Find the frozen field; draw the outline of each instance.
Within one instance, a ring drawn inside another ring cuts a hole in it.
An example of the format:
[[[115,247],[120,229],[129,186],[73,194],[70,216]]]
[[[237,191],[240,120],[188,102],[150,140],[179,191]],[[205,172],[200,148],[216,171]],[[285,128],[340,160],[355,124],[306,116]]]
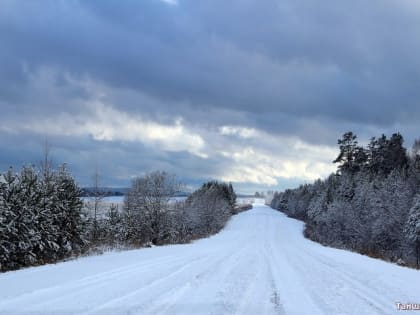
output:
[[[302,223],[287,217],[259,203],[251,210],[233,217],[225,229],[215,236],[185,245],[177,245],[110,253],[99,256],[83,258],[59,264],[32,268],[0,275],[0,314],[170,314],[398,314],[396,302],[420,303],[420,272],[349,252],[325,247],[305,239],[302,235]]]
[[[110,196],[102,198],[99,204],[99,209],[98,214],[100,218],[104,218],[111,206],[116,207],[119,212],[123,212],[124,206],[124,196]],[[85,207],[85,211],[86,211],[88,215],[93,217],[94,209],[94,203],[93,198],[89,197],[83,197],[82,199],[84,203]],[[256,199],[258,203],[259,202],[263,202],[263,199],[247,198],[237,198],[237,205],[252,204]],[[187,197],[173,197],[170,199],[170,203],[173,203],[185,201]]]

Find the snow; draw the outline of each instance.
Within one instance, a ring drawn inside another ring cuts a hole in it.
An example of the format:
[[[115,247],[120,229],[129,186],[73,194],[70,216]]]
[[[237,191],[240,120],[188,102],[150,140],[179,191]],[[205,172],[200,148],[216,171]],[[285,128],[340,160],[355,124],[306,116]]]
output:
[[[420,272],[350,252],[321,246],[304,238],[302,234],[303,224],[265,206],[258,202],[252,210],[234,216],[223,231],[212,237],[196,241],[192,244],[166,246],[120,252],[113,252],[52,265],[31,268],[0,274],[0,314],[236,314],[398,314],[396,303],[420,303]]]
[[[124,196],[106,196],[108,197],[103,197],[101,200],[102,203],[109,204],[122,204],[124,201]],[[82,200],[87,203],[92,202],[93,202],[93,198],[91,197],[82,197]]]

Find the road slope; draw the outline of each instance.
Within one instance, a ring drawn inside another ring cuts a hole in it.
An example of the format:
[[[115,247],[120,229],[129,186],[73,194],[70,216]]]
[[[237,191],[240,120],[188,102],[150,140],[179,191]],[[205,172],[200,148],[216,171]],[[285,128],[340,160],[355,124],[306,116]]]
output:
[[[99,256],[83,258],[67,262],[0,274],[0,314],[190,314],[397,314],[396,302],[420,303],[420,272],[349,252],[325,247],[303,238],[301,223],[263,205],[255,205],[253,209],[233,217],[225,229],[215,236],[188,244],[110,253]]]

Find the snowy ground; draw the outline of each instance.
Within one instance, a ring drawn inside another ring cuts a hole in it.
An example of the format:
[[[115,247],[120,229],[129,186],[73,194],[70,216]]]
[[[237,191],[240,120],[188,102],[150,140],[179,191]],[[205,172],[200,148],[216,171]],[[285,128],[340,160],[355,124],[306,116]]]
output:
[[[160,247],[122,252],[114,252],[53,265],[38,267],[0,275],[0,314],[231,314],[397,314],[396,302],[420,303],[420,272],[349,252],[323,247],[302,237],[302,223],[286,217],[282,214],[262,205],[255,205],[254,209],[235,216],[221,233],[210,238],[197,241],[191,244]]]

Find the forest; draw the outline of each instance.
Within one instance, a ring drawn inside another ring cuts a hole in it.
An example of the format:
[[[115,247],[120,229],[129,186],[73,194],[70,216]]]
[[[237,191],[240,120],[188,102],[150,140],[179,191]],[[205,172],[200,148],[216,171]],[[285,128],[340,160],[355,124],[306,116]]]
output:
[[[100,206],[102,196],[100,189],[94,197],[94,209],[87,209],[81,198],[82,192],[64,164],[56,170],[47,163],[40,169],[30,166],[25,166],[17,173],[11,168],[0,176],[0,271],[16,270],[23,267],[53,263],[73,257],[113,249],[126,249],[165,244],[185,243],[197,238],[209,236],[221,230],[230,217],[242,209],[236,206],[236,195],[231,184],[214,181],[206,183],[192,194],[183,202],[174,202],[171,197],[183,186],[174,176],[165,172],[156,171],[134,179],[131,187],[126,195],[123,209],[120,211],[112,204],[106,212]]]
[[[340,155],[332,162],[338,165],[337,171],[324,180],[320,179],[311,184],[304,184],[297,188],[275,193],[271,203],[272,207],[285,213],[289,216],[306,222],[304,233],[306,237],[323,244],[339,248],[347,249],[400,264],[419,268],[420,261],[420,140],[416,140],[410,151],[405,148],[403,136],[397,132],[388,138],[384,135],[372,138],[366,147],[359,145],[356,135],[348,131],[338,142]]]

